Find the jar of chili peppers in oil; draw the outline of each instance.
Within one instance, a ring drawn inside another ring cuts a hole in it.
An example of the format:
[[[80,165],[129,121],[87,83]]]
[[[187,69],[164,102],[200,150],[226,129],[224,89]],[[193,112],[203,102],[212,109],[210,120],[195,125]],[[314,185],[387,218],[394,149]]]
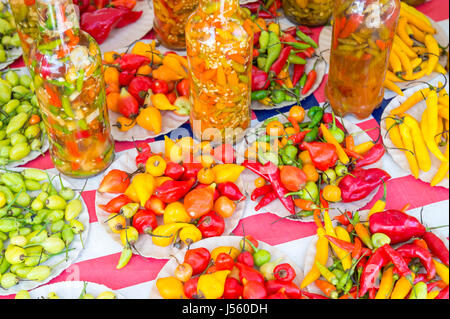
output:
[[[56,168],[62,173],[70,177],[81,178],[95,175],[106,169],[114,159],[114,142],[110,133],[110,126],[106,104],[106,99],[101,56],[99,46],[91,36],[80,30],[77,16],[71,0],[36,0],[36,7],[38,14],[38,25],[40,32],[39,40],[32,46],[30,54],[30,67],[33,71],[35,90],[50,143],[50,154]]]
[[[253,42],[253,31],[251,21],[246,18],[240,8],[238,0],[200,0],[199,7],[189,18],[186,28],[187,57],[189,64],[191,98],[192,106],[190,115],[191,125],[195,137],[200,140],[219,140],[218,136],[224,141],[236,142],[243,136],[242,132],[250,126],[251,77]]]
[[[282,5],[284,13],[288,19],[294,23],[313,27],[314,26],[321,26],[326,24],[329,20],[332,14],[334,0],[283,0]]]
[[[197,7],[199,0],[153,0],[154,14],[154,27],[158,40],[163,43],[167,47],[173,49],[185,49],[186,45],[185,36],[185,30],[187,19]]]
[[[23,60],[28,67],[28,59],[30,51],[30,48],[33,42],[37,41],[38,35],[39,35],[37,13],[35,5],[35,0],[9,0],[10,5],[13,16],[15,21],[17,30],[21,43],[23,54]]]
[[[381,103],[384,95],[384,89],[383,85],[388,65],[389,58],[400,9],[400,0],[381,0],[377,1],[365,0],[336,0],[333,19],[334,19],[333,27],[328,81],[325,90],[326,95],[334,111],[340,116],[348,114],[353,114],[361,119],[368,117]]]

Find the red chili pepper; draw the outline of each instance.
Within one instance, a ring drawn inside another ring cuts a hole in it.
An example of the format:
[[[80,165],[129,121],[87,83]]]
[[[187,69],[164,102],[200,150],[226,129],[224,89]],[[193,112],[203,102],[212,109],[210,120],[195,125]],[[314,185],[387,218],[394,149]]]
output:
[[[447,299],[448,301],[449,297],[449,287],[448,285],[443,289],[442,289],[438,295],[437,295],[435,299]]]
[[[262,274],[257,270],[253,268],[239,262],[236,262],[235,265],[239,270],[239,278],[242,283],[244,280],[249,281],[256,281],[262,283],[260,284],[264,284],[265,280]]]
[[[369,218],[369,226],[371,234],[378,233],[382,233],[388,236],[391,240],[391,244],[405,242],[414,237],[422,237],[426,231],[425,227],[414,217],[397,210],[388,210],[371,215]]]
[[[98,44],[102,44],[106,39],[111,31],[117,24],[126,13],[124,11],[117,8],[103,8],[90,12],[86,12],[81,15],[81,24],[80,22],[81,29],[90,34],[98,43]]]
[[[60,108],[62,107],[62,103],[58,95],[49,84],[45,83],[44,82],[44,86],[46,93],[47,93],[50,104],[58,108]]]
[[[166,169],[164,175],[169,177],[173,179],[174,180],[178,180],[181,178],[185,171],[185,168],[181,165],[177,163],[169,161],[169,162],[166,163]]]
[[[414,285],[418,283],[419,282],[424,282],[426,283],[427,281],[426,274],[422,273],[418,274],[417,274],[414,279],[413,283]],[[395,270],[394,273],[398,273],[396,274],[400,275],[400,273],[397,269],[393,269]],[[427,284],[427,288],[428,290],[428,286]]]
[[[119,82],[120,86],[128,86],[134,78],[136,73],[136,70],[124,70],[119,73]]]
[[[190,249],[186,252],[183,263],[187,263],[192,267],[193,271],[192,275],[194,276],[201,273],[206,269],[209,264],[211,257],[209,250],[205,248],[201,247],[201,248]]]
[[[288,140],[290,140],[294,143],[292,144],[301,144],[303,141],[307,133],[311,131],[309,130],[305,130],[297,133],[288,137]]]
[[[332,236],[326,235],[324,236],[332,243],[338,247],[350,253],[354,251],[355,249],[355,244],[342,240]],[[371,250],[367,248],[361,248],[361,256],[363,255],[368,256],[371,254]]]
[[[305,64],[295,64],[294,66],[292,78],[292,82],[293,86],[297,86],[295,85],[297,84],[304,73],[305,69]],[[297,56],[300,56],[298,53]]]
[[[308,143],[306,142],[302,142],[301,147],[307,150],[310,156],[312,162],[316,168],[322,171],[326,171],[329,168],[335,166],[338,159],[338,154],[337,156],[336,148],[333,144],[329,143],[319,142],[314,142]]]
[[[245,299],[265,299],[267,295],[267,292],[263,282],[262,283],[255,281],[249,281],[244,283],[243,291],[242,295],[244,300]]]
[[[313,33],[312,29],[307,26],[302,25],[298,25],[297,28],[302,32],[307,35],[313,35]]]
[[[261,163],[257,162],[250,162],[247,160],[246,160],[241,164],[245,167],[251,171],[262,177],[267,181],[269,180],[268,176],[265,171],[264,167]]]
[[[184,171],[185,169],[182,179],[185,180],[193,178],[197,181],[197,177],[198,173],[203,167],[201,163],[183,163]]]
[[[346,17],[344,16],[340,18],[336,18],[334,21],[334,24],[333,29],[334,27],[333,34],[333,44],[332,44],[334,49],[336,48],[339,42],[338,41],[339,35],[341,31],[344,27],[346,22]]]
[[[240,299],[238,298],[242,296],[243,291],[243,287],[237,279],[230,277],[228,277],[225,282],[223,297],[225,299]]]
[[[377,249],[372,255],[367,262],[364,267],[364,269],[361,275],[360,283],[359,296],[360,297],[364,296],[368,292],[370,288],[373,288],[376,280],[379,274],[382,267],[387,264],[389,260],[386,255],[383,249]]]
[[[284,30],[283,29],[283,34],[288,34],[293,37],[295,37],[297,29],[295,26],[293,26],[288,28]]]
[[[347,211],[343,214],[341,214],[334,217],[333,219],[337,221],[344,226],[346,226],[350,224],[350,220],[352,219],[352,213],[349,211]]]
[[[154,80],[152,83],[151,89],[154,94],[160,93],[165,94],[167,94],[169,91],[169,86],[167,82],[163,80]]]
[[[285,65],[287,61],[289,56],[292,49],[293,48],[289,46],[285,46],[281,51],[278,58],[277,59],[272,65],[270,69],[270,72],[276,74],[274,75],[278,75],[281,71]]]
[[[225,227],[225,222],[223,217],[214,212],[209,212],[201,217],[197,223],[197,227],[202,234],[202,238],[208,238],[222,235],[224,231]]]
[[[221,183],[217,185],[217,189],[220,195],[225,196],[234,201],[241,201],[246,199],[246,198],[242,193],[237,185],[231,182],[224,182],[226,183]]]
[[[381,159],[382,157],[385,153],[385,148],[383,144],[381,143],[377,143],[365,154],[364,155],[362,159],[358,159],[355,164],[356,167],[361,167],[369,165],[374,163]]]
[[[117,169],[113,169],[106,174],[103,178],[98,189],[98,192],[105,193],[116,193],[123,194],[129,186],[130,182],[130,174],[124,171]]]
[[[252,68],[252,78],[251,76],[252,83],[251,87],[253,92],[254,91],[265,90],[269,87],[270,83],[268,74],[262,70],[258,69],[257,67],[253,65]]]
[[[238,256],[236,260],[237,260],[237,262],[244,264],[250,267],[253,267],[254,265],[254,259],[252,253],[251,253],[248,251],[242,251]]]
[[[315,69],[316,64],[318,60],[316,60],[316,61],[313,68],[307,75],[306,81],[301,93],[304,95],[310,90],[315,83],[317,78],[317,73]]]
[[[135,159],[135,163],[138,168],[140,168],[145,167],[147,160],[153,155],[150,150],[150,152],[146,152],[142,151],[144,152],[139,152]]]
[[[236,153],[232,145],[224,143],[216,147],[211,151],[211,155],[217,160],[227,164],[234,163],[236,160]]]
[[[346,38],[349,36],[358,29],[359,25],[364,21],[364,15],[362,15],[358,13],[353,13],[355,14],[351,14],[345,25],[342,30],[339,34],[339,38]]]
[[[121,70],[136,70],[141,66],[145,64],[149,64],[151,62],[149,58],[145,56],[140,55],[131,53],[126,53],[121,56],[119,63],[119,65]]]
[[[449,250],[441,239],[433,233],[431,232],[425,232],[423,236],[423,238],[431,252],[439,258],[445,265],[449,266]]]
[[[118,102],[118,109],[120,113],[124,116],[128,118],[136,118],[139,113],[139,104],[137,100],[129,93],[125,87],[122,87],[121,90]]]
[[[117,7],[117,9],[119,9],[123,11],[123,15],[119,20],[116,25],[115,28],[122,28],[137,21],[142,15],[144,11],[135,11],[125,8],[121,7]]]
[[[321,295],[313,293],[312,293],[305,291],[300,292],[305,296],[309,298],[310,299],[329,299],[328,297]]]
[[[358,160],[358,159],[362,159],[363,157],[363,156],[356,152],[347,148],[344,148],[344,152],[345,152],[347,156],[354,158]]]
[[[119,213],[121,207],[127,204],[132,202],[133,201],[126,196],[127,195],[122,194],[112,199],[105,205],[98,205],[101,209],[107,212],[112,214],[115,213]]]
[[[128,86],[128,92],[137,100],[140,105],[142,105],[144,101],[149,89],[150,89],[152,84],[152,80],[150,78],[143,76],[137,76],[133,78],[132,79]]]
[[[277,293],[281,291],[282,292],[290,299],[301,299],[303,293],[297,285],[292,282],[284,282],[277,279],[273,279],[275,280],[270,280],[266,281],[265,285],[267,292],[269,295]]]
[[[200,276],[195,276],[197,277],[192,277],[184,283],[184,293],[188,299],[196,299],[197,295],[197,286]]]
[[[151,234],[154,229],[158,226],[158,224],[155,213],[151,211],[143,209],[139,209],[135,214],[133,217],[132,221],[132,225],[139,233],[140,234]]]
[[[340,181],[338,185],[341,190],[343,202],[351,202],[359,200],[364,198],[368,196],[375,188],[379,186],[384,182],[385,182],[392,177],[388,173],[381,169],[375,168],[365,169],[357,168],[350,172],[352,174],[344,176]],[[371,215],[375,216],[376,214]]]
[[[402,276],[409,278],[412,280],[412,273],[408,266],[408,265],[400,253],[394,249],[388,244],[383,245],[380,249],[384,249],[384,251],[394,265]]]
[[[251,194],[250,198],[253,202],[254,201],[258,198],[267,194],[274,191],[271,185],[269,184],[267,184],[260,187],[255,188]]]
[[[170,180],[166,181],[155,189],[154,195],[158,198],[165,203],[170,203],[175,202],[183,198],[190,190],[195,183],[195,179],[192,178],[187,180],[183,181]]]
[[[295,279],[296,275],[296,273],[294,269],[290,264],[286,263],[283,263],[276,266],[273,271],[274,277],[279,280],[283,282],[291,282]]]
[[[395,250],[403,257],[410,258],[419,258],[426,270],[428,281],[434,278],[436,274],[436,270],[431,253],[427,250],[419,246],[412,244],[405,244]]]
[[[234,266],[234,260],[231,256],[230,254],[224,253],[220,253],[216,258],[215,262],[215,266],[216,266],[218,270],[231,270]]]
[[[179,81],[176,86],[176,89],[179,96],[189,96],[190,92],[190,84],[189,79],[184,79],[180,81]]]
[[[448,285],[442,280],[436,280],[438,281],[429,282],[427,285],[427,291],[429,292],[433,290],[433,289],[437,287],[438,288],[443,289]],[[427,282],[426,275],[427,274],[418,274],[416,278],[420,277],[422,282]],[[414,280],[414,284],[415,284],[420,281],[418,281]]]
[[[239,6],[249,9],[251,13],[257,13],[260,9],[262,5],[262,2],[260,1],[255,1],[253,2],[242,4]]]
[[[281,181],[279,168],[271,162],[267,162],[264,166],[264,169],[267,175],[275,193],[283,205],[291,214],[295,214],[295,207],[294,202],[291,196],[284,197],[290,192],[284,186]]]

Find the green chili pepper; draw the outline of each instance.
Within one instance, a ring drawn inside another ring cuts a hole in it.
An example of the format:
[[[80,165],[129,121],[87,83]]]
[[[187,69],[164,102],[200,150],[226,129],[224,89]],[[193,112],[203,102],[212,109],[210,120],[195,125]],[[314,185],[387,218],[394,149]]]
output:
[[[82,119],[78,121],[77,124],[82,130],[87,130],[88,128],[88,127],[87,123],[85,119]]]
[[[248,243],[252,248],[254,252],[253,251],[253,256],[255,264],[257,267],[261,267],[264,264],[270,261],[271,257],[271,254],[267,250],[258,248],[253,245],[248,239],[245,239],[246,243]]]
[[[292,64],[306,64],[306,60],[294,54],[292,55],[291,53],[288,58],[288,62]]]
[[[74,115],[69,98],[67,96],[63,95],[61,100],[62,106],[64,110],[64,111],[70,118],[74,118]]]
[[[307,78],[307,76],[305,72],[300,79],[299,81],[299,85],[302,89],[303,88],[306,82]]]
[[[257,91],[253,91],[251,94],[251,99],[252,101],[256,101],[261,100],[267,97],[268,97],[270,92],[267,90],[259,90]]]
[[[263,30],[260,35],[259,40],[259,51],[260,53],[264,53],[266,50],[269,43],[269,32],[264,30]]]
[[[288,145],[283,148],[284,154],[286,154],[291,160],[295,160],[297,157],[298,152],[298,148],[296,146],[292,145]]]
[[[297,30],[296,35],[303,41],[309,44],[314,48],[318,48],[318,46],[316,42],[310,37],[302,32],[303,31]]]
[[[318,127],[316,126],[315,125],[305,136],[304,141],[309,143],[315,141],[317,138],[319,131]]]
[[[78,92],[81,92],[83,87],[84,79],[84,73],[85,73],[84,69],[81,69],[79,76],[76,81],[76,88]]]
[[[310,108],[308,112],[308,116],[310,119],[311,120],[309,125],[307,126],[310,128],[312,128],[318,125],[322,119],[323,115],[323,111],[321,107],[319,106],[315,106],[311,108]]]
[[[259,69],[263,70],[266,62],[266,58],[264,57],[258,57],[257,60],[257,65]]]
[[[276,60],[279,56],[282,48],[282,45],[280,40],[277,34],[273,32],[269,32],[269,41],[267,51],[267,58],[264,70],[267,74],[268,73],[272,65]]]
[[[131,248],[128,246],[126,246],[122,251],[121,255],[117,264],[116,269],[120,269],[126,266],[131,258],[133,253]]]
[[[271,97],[272,101],[276,104],[282,103],[282,102],[286,101],[286,93],[282,90],[280,90],[276,89],[278,90],[273,90],[271,93]]]
[[[283,43],[294,48],[295,49],[299,50],[303,50],[308,48],[312,46],[309,44],[298,42],[285,42]]]
[[[61,38],[60,40],[59,38],[55,40],[44,44],[39,45],[38,48],[39,51],[52,51],[57,47],[61,45]],[[48,19],[47,21],[49,21]]]

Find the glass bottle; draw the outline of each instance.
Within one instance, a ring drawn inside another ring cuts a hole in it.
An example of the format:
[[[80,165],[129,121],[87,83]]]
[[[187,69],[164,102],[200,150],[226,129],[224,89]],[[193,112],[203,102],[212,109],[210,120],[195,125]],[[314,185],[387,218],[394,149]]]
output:
[[[153,0],[154,14],[154,29],[158,39],[165,46],[172,49],[185,49],[186,45],[185,36],[185,27],[188,18],[197,7],[199,0]]]
[[[400,9],[400,0],[352,0],[336,0],[333,18],[334,19],[330,58],[329,73],[325,93],[335,113],[341,116],[348,114],[353,114],[361,119],[368,117],[382,102],[384,95],[384,88],[383,84],[387,70],[389,58]]]
[[[13,16],[15,21],[18,34],[20,39],[23,53],[23,58],[24,62],[28,67],[28,59],[30,51],[31,46],[38,38],[39,32],[38,28],[37,13],[35,5],[35,0],[9,0],[10,5]]]
[[[195,137],[200,140],[219,140],[232,142],[241,139],[243,131],[250,126],[251,80],[251,75],[253,44],[253,33],[250,21],[245,19],[237,0],[200,0],[199,7],[189,18],[186,28],[186,34],[187,56],[189,64],[191,100],[192,104],[190,119],[192,129]]]
[[[50,154],[56,168],[62,173],[70,177],[83,178],[95,175],[106,169],[114,159],[114,143],[110,131],[110,126],[106,104],[105,88],[103,75],[101,53],[98,45],[92,37],[80,30],[77,16],[71,0],[36,0],[36,5],[40,35],[38,41],[32,46],[30,54],[30,67],[34,76],[34,87],[50,143]]]
[[[334,4],[334,0],[282,0],[282,5],[284,13],[289,20],[294,23],[308,26],[312,27],[325,25],[329,20],[332,14]]]

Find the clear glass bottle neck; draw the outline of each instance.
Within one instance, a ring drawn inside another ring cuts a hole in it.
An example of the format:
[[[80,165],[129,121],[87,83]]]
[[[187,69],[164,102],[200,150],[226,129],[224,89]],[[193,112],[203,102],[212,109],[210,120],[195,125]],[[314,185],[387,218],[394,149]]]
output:
[[[78,16],[75,10],[72,0],[36,0],[35,4],[38,15],[38,27],[42,35],[53,37],[58,34],[60,35],[70,29],[76,32],[80,29]]]
[[[239,7],[239,0],[200,0],[199,3],[199,8],[209,15],[217,14],[221,14],[229,12],[235,12]]]

